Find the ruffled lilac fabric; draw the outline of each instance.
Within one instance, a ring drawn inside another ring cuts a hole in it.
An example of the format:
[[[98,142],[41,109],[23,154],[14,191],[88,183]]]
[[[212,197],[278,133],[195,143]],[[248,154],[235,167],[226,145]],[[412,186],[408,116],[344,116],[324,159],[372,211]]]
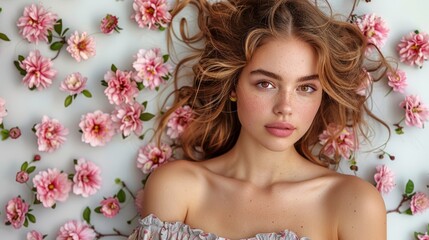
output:
[[[180,222],[163,222],[154,215],[152,214],[140,220],[140,226],[135,229],[133,233],[129,236],[128,240],[231,240],[211,233],[206,233],[199,229],[192,228],[190,226]],[[254,237],[240,240],[311,240],[305,237],[299,238],[293,231],[285,230],[278,233],[262,233],[258,234]]]

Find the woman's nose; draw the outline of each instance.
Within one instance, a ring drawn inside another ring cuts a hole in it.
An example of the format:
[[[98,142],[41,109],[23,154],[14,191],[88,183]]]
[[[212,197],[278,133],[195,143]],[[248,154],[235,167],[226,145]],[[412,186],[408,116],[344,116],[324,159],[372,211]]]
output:
[[[285,91],[283,92],[279,92],[279,93],[276,97],[274,106],[273,110],[275,114],[280,115],[290,115],[292,112],[292,106],[291,104],[293,100],[292,94],[289,93]]]

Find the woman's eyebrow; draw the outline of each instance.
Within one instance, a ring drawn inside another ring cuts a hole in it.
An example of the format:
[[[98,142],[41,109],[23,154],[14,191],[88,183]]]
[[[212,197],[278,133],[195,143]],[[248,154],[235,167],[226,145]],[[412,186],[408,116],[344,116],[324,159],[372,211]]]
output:
[[[283,80],[281,76],[275,73],[262,69],[258,69],[251,71],[250,74],[261,74],[277,80],[282,81]],[[305,81],[313,80],[317,80],[319,79],[319,75],[317,74],[313,74],[311,75],[305,76],[298,78],[298,82]]]

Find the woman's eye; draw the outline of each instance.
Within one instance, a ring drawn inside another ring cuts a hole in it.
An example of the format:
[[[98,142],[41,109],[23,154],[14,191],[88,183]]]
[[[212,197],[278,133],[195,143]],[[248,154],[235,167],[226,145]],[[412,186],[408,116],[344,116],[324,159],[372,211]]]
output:
[[[269,82],[259,82],[257,85],[258,87],[266,89],[271,89],[275,87]]]
[[[301,85],[303,86],[299,86],[298,89],[299,91],[307,93],[311,93],[317,90],[316,89],[316,88],[310,85]]]

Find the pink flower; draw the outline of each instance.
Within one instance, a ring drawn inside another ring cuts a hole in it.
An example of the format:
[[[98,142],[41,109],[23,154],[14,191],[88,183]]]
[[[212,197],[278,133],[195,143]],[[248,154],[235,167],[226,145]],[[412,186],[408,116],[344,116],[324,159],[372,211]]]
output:
[[[416,192],[412,197],[410,203],[410,208],[413,215],[416,214],[424,212],[425,210],[429,208],[429,199],[427,195],[421,192]]]
[[[33,230],[29,232],[28,231],[26,238],[26,240],[43,240],[43,236],[40,232]]]
[[[406,73],[403,71],[398,69],[395,73],[389,71],[387,74],[388,80],[388,84],[391,88],[392,86],[393,91],[403,93],[406,86],[407,86],[407,83],[406,78],[407,80]]]
[[[382,193],[386,194],[388,193],[396,186],[394,178],[394,173],[385,165],[380,165],[376,167],[377,172],[374,176],[374,179],[376,183],[376,187],[379,192]]]
[[[96,234],[94,230],[87,223],[75,220],[71,220],[71,221],[66,222],[60,229],[56,238],[56,240],[67,240],[71,239],[76,240],[92,240],[96,239]]]
[[[0,97],[0,126],[3,122],[3,118],[6,116],[7,116],[7,110],[5,106],[6,102],[3,98]]]
[[[95,56],[96,52],[95,45],[95,41],[93,37],[88,36],[87,32],[83,32],[79,37],[79,34],[76,30],[75,33],[71,35],[67,42],[68,45],[67,50],[76,61],[79,62],[83,59],[83,60],[87,60],[89,58],[93,56]]]
[[[139,189],[136,195],[135,204],[136,207],[138,212],[141,212],[142,208],[143,201],[144,195],[144,189],[142,188],[140,189]]]
[[[110,14],[108,14],[102,19],[100,27],[101,31],[105,34],[109,34],[113,32],[113,31],[120,32],[118,31],[122,29],[118,27],[118,19],[117,17]]]
[[[89,143],[92,147],[99,146],[104,146],[108,142],[109,142],[115,133],[115,129],[113,123],[109,114],[102,112],[98,110],[93,113],[87,113],[86,115],[82,115],[81,121],[79,125],[83,133],[82,136],[82,142]]]
[[[429,240],[429,236],[427,232],[423,235],[422,234],[418,234],[417,236],[418,240]]]
[[[169,161],[172,155],[172,150],[170,146],[166,144],[162,143],[159,149],[154,143],[150,143],[150,144],[144,146],[139,149],[137,160],[137,166],[144,174],[148,174],[158,167],[166,163]]]
[[[411,126],[415,126],[421,128],[423,128],[423,123],[429,119],[429,110],[426,105],[424,105],[421,101],[419,96],[415,95],[406,96],[406,97],[404,101],[400,103],[400,107],[404,108],[405,112],[405,121],[406,125]]]
[[[78,94],[80,93],[86,88],[87,78],[82,76],[79,72],[74,73],[70,74],[61,82],[60,89],[61,91],[67,92],[71,95]]]
[[[192,109],[187,105],[185,106],[177,108],[177,109],[171,114],[167,124],[168,129],[167,130],[167,134],[171,139],[175,139],[180,136],[181,133],[185,130],[192,118],[193,114]]]
[[[59,121],[55,119],[51,119],[47,116],[43,116],[41,123],[36,124],[34,128],[35,128],[36,132],[35,133],[38,139],[37,141],[38,145],[38,150],[44,152],[52,152],[57,149],[66,141],[66,137],[69,133],[68,129],[63,126]]]
[[[134,98],[138,95],[139,90],[138,90],[136,82],[131,79],[133,73],[119,70],[115,70],[117,72],[109,71],[104,75],[104,79],[107,83],[107,87],[104,92],[108,99],[110,104],[114,104],[119,105],[123,103],[130,103],[134,102]]]
[[[57,15],[52,13],[45,10],[42,5],[35,6],[37,5],[33,4],[24,8],[23,16],[18,19],[17,26],[19,29],[19,33],[27,40],[32,43],[36,43],[40,40],[48,42],[48,38],[47,38],[49,30],[53,30],[53,27],[57,20]]]
[[[9,132],[9,137],[12,139],[16,139],[20,137],[21,135],[21,131],[19,127],[14,127],[10,129]]]
[[[29,174],[25,171],[19,171],[18,173],[17,171],[16,178],[16,182],[21,183],[26,183],[29,179]]]
[[[45,89],[51,85],[53,78],[57,75],[57,71],[51,68],[53,64],[51,59],[41,56],[39,51],[35,50],[30,52],[28,57],[23,60],[20,64],[21,68],[26,71],[26,75],[24,76],[23,81],[24,85],[31,89],[36,88],[39,90]]]
[[[118,199],[115,197],[108,197],[110,198],[105,199],[100,202],[101,206],[101,208],[100,210],[103,215],[108,218],[112,218],[116,216],[119,212],[120,211],[120,207]]]
[[[73,193],[77,195],[82,195],[83,197],[87,197],[96,193],[100,189],[101,185],[101,172],[99,167],[92,162],[88,161],[87,162],[84,158],[80,158],[75,165],[75,173],[73,179],[74,184],[73,187]]]
[[[327,128],[327,129],[322,132],[319,136],[320,144],[326,146],[323,153],[327,156],[333,158],[337,153],[345,159],[350,159],[355,151],[359,147],[355,145],[355,137],[352,128],[346,127],[344,129],[340,129],[339,127],[332,123],[330,123]],[[336,135],[339,133],[338,137]]]
[[[159,48],[155,48],[147,51],[144,49],[140,49],[136,56],[136,59],[133,64],[134,69],[137,71],[137,77],[136,81],[143,82],[143,85],[151,90],[153,90],[161,85],[165,83],[165,79],[169,78],[171,66],[168,64],[164,63],[164,60]]]
[[[144,106],[136,102],[132,104],[128,105],[129,104],[124,104],[117,106],[115,110],[112,114],[112,120],[119,125],[119,129],[124,137],[129,136],[133,131],[137,135],[141,135],[143,128],[142,122],[140,119],[141,114],[144,110]]]
[[[397,47],[397,50],[400,56],[400,61],[405,63],[411,65],[411,66],[415,64],[420,67],[422,67],[424,61],[428,59],[429,55],[429,35],[426,33],[419,33],[417,31],[409,33],[407,36],[403,36],[400,42]]]
[[[134,0],[133,5],[134,13],[132,17],[138,24],[140,28],[156,29],[163,28],[171,21],[171,17],[166,0]]]
[[[366,14],[357,18],[356,23],[359,28],[364,35],[365,35],[368,40],[368,42],[373,44],[380,48],[384,45],[386,39],[389,32],[389,30],[384,21],[381,17],[379,17],[374,14]]]
[[[19,229],[23,224],[25,220],[26,215],[29,209],[29,205],[23,200],[19,197],[16,197],[8,201],[7,205],[5,206],[6,218],[6,223],[10,223],[15,229]]]
[[[36,196],[38,200],[42,203],[44,207],[52,207],[58,201],[65,201],[68,197],[71,189],[72,183],[68,178],[67,174],[60,171],[54,168],[55,169],[47,169],[47,171],[42,171],[37,174],[33,179],[33,183],[36,190]]]

